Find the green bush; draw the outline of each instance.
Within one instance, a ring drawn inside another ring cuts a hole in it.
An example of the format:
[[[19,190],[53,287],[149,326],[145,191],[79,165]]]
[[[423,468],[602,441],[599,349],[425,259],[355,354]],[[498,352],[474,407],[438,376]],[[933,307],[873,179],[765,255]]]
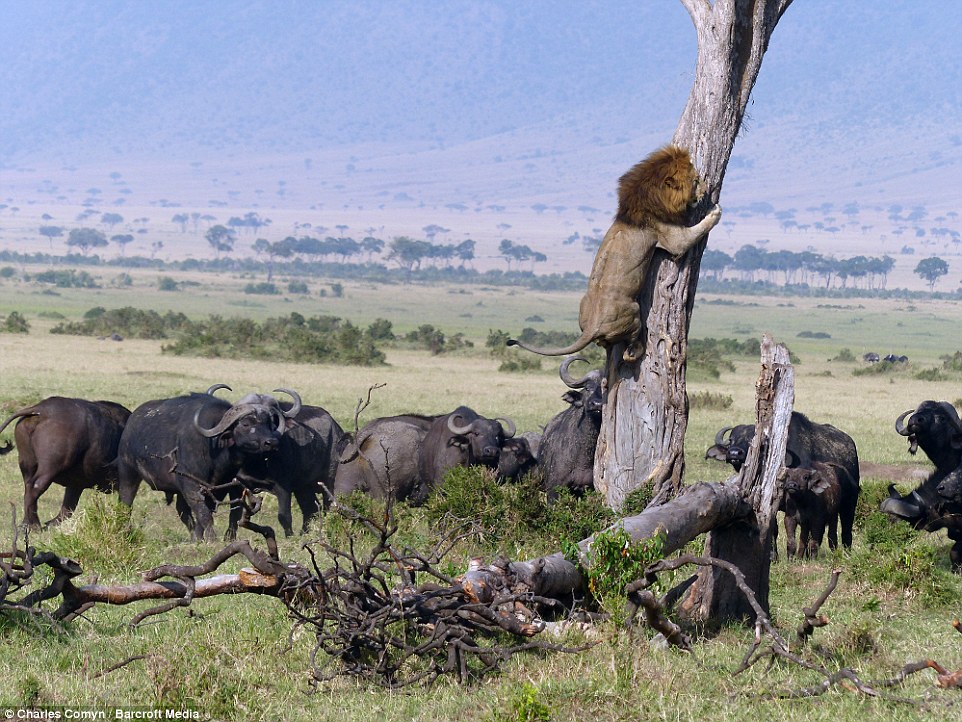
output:
[[[16,269],[12,266],[4,266],[0,268],[0,278],[12,278],[16,273]]]
[[[0,329],[0,331],[11,333],[28,333],[30,328],[29,322],[18,311],[13,311],[7,316]]]
[[[957,372],[962,372],[962,351],[957,351],[950,355],[944,355],[939,358],[943,361],[943,370]]]
[[[172,278],[168,276],[163,276],[158,279],[158,290],[168,292],[174,292],[180,290],[176,281]]]
[[[848,348],[842,348],[836,356],[829,360],[836,362],[855,362],[856,359],[852,351]]]
[[[734,401],[731,395],[706,391],[690,394],[689,399],[690,406],[693,410],[699,408],[724,410],[732,407]]]
[[[491,469],[475,467],[456,467],[447,472],[443,483],[434,491],[427,503],[427,517],[436,523],[446,518],[474,521],[483,542],[494,552],[499,552],[511,545],[521,544],[535,537],[548,549],[557,549],[563,541],[577,542],[611,523],[615,515],[607,508],[601,495],[593,492],[577,498],[564,489],[550,505],[536,475],[532,474],[514,484],[498,484]]]
[[[91,289],[100,287],[92,276],[85,271],[77,271],[73,269],[67,270],[49,270],[38,274],[32,278],[38,283],[50,284],[63,288],[86,288]]]
[[[245,286],[243,290],[244,294],[265,295],[278,295],[280,292],[274,283],[264,282],[258,283],[250,283]]]
[[[292,281],[288,283],[287,290],[289,294],[296,295],[305,295],[310,292],[306,283],[301,281]]]

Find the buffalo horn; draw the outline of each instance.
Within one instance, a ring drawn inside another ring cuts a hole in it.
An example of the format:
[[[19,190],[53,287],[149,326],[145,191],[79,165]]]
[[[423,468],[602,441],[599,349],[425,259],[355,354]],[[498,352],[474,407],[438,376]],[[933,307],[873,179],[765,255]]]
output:
[[[263,407],[263,405],[257,404],[239,404],[230,407],[224,414],[219,422],[212,428],[206,429],[200,424],[199,419],[202,407],[197,410],[194,417],[194,425],[198,432],[208,438],[216,437],[221,434],[229,428],[241,417],[255,410]]]
[[[903,422],[906,417],[914,413],[916,409],[912,409],[903,413],[896,419],[895,424],[895,428],[898,434],[905,436],[909,436],[910,432],[905,429]]]
[[[293,390],[284,388],[277,388],[273,391],[285,393],[292,397],[293,401],[292,409],[282,413],[287,418],[295,418],[302,408],[302,402],[301,398],[297,392]]]
[[[560,365],[559,374],[561,379],[569,388],[576,389],[584,388],[590,375],[590,372],[582,377],[577,379],[570,375],[569,368],[570,364],[575,361],[582,361],[589,364],[589,360],[582,356],[578,355],[565,358]]]
[[[205,393],[208,395],[214,395],[217,390],[221,389],[225,389],[232,392],[232,388],[225,384],[221,383],[217,383],[209,387]]]
[[[506,439],[514,437],[516,432],[516,427],[514,423],[510,418],[504,417],[496,417],[496,420],[502,422],[505,428],[504,431],[504,438]]]
[[[734,427],[729,426],[723,428],[717,432],[714,443],[719,446],[723,446],[727,444],[724,439],[725,435],[731,431]]]
[[[475,420],[465,426],[461,426],[455,422],[455,418],[461,419],[461,415],[453,415],[448,417],[447,424],[449,430],[453,433],[459,435],[465,435],[471,432],[474,428]]]

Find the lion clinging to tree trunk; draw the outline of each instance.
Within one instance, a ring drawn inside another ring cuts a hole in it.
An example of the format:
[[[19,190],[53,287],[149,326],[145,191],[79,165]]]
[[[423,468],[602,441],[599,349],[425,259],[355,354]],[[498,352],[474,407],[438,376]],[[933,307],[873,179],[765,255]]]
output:
[[[687,150],[669,145],[654,152],[620,177],[618,212],[597,253],[589,279],[587,290],[580,304],[579,322],[583,334],[569,346],[555,349],[540,349],[529,347],[514,339],[507,342],[538,354],[551,356],[575,353],[594,341],[605,348],[609,357],[609,381],[613,371],[611,356],[612,348],[624,343],[623,358],[635,362],[641,355],[639,344],[642,329],[638,301],[655,248],[661,248],[676,256],[683,254],[718,223],[721,217],[721,209],[716,204],[699,223],[691,227],[684,225],[686,211],[698,198],[699,178]]]

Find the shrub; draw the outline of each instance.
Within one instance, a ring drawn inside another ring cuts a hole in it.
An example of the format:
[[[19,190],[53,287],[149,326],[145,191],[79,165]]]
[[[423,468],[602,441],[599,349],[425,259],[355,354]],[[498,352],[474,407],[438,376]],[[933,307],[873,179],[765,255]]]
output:
[[[855,356],[849,348],[844,348],[839,351],[837,355],[829,360],[836,362],[855,362],[856,360]]]
[[[701,392],[694,393],[689,396],[689,402],[692,409],[698,408],[723,410],[731,408],[733,404],[733,397],[727,394],[715,393],[706,390]]]
[[[12,266],[3,266],[0,270],[0,278],[12,278],[16,273],[16,269]]]
[[[642,577],[646,567],[664,556],[666,536],[663,532],[639,542],[634,542],[628,532],[620,524],[594,536],[591,548],[590,563],[585,571],[589,590],[602,607],[611,614],[615,622],[620,625],[625,621],[627,597],[624,589],[628,584]]]
[[[292,281],[288,283],[287,289],[288,293],[295,295],[299,294],[301,295],[308,294],[309,290],[307,284],[301,281]]]
[[[943,361],[943,369],[947,371],[962,372],[962,351],[957,351],[950,355],[944,355],[939,358]]]
[[[173,292],[178,291],[179,287],[176,281],[172,278],[168,276],[163,276],[158,279],[158,290],[162,291]]]
[[[332,283],[331,286],[331,293],[335,298],[339,298],[343,297],[344,293],[344,286],[340,283]]]
[[[100,288],[96,281],[90,274],[85,271],[77,271],[73,269],[67,270],[50,270],[37,274],[33,279],[38,283],[51,284],[63,288]]]
[[[0,330],[9,333],[28,333],[30,326],[27,320],[17,311],[12,311],[6,318]]]
[[[377,318],[368,328],[366,332],[367,336],[373,341],[392,341],[396,338],[393,332],[393,326],[391,321],[381,318]]]
[[[939,367],[932,367],[932,368],[920,370],[914,376],[915,379],[926,381],[938,381],[943,380],[946,378]]]
[[[535,371],[540,371],[542,368],[540,358],[529,355],[523,356],[513,354],[511,358],[506,358],[498,367],[498,372],[515,373],[519,373]]]
[[[797,334],[797,338],[830,339],[831,335],[825,332],[803,331]]]
[[[245,294],[262,295],[278,295],[280,292],[274,283],[264,282],[258,283],[250,283],[245,286],[243,291]]]

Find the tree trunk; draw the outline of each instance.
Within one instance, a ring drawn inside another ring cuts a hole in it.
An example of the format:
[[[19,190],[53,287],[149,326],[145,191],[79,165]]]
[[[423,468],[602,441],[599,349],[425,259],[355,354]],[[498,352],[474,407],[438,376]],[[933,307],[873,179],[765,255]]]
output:
[[[653,503],[663,503],[681,490],[684,470],[683,450],[688,410],[686,379],[687,340],[700,262],[707,239],[701,240],[677,264],[662,251],[656,251],[640,303],[646,346],[644,357],[634,365],[615,360],[619,364],[618,379],[608,393],[595,460],[594,482],[614,510],[621,507],[627,494],[645,484],[653,485]],[[725,171],[771,32],[792,0],[682,0],[694,23],[699,40],[695,82],[672,142],[688,149],[709,193],[692,215],[699,219],[719,197]]]
[[[756,388],[756,431],[746,462],[734,479],[744,500],[752,506],[752,514],[727,525],[716,526],[706,537],[705,555],[730,562],[740,569],[762,608],[768,614],[769,579],[771,555],[771,537],[782,492],[778,480],[778,473],[785,461],[788,431],[794,400],[794,374],[787,349],[782,345],[775,346],[770,337],[764,336],[762,344],[762,369]],[[716,567],[702,568],[681,607],[686,616],[700,621],[754,619],[755,612],[737,586],[733,576]]]

